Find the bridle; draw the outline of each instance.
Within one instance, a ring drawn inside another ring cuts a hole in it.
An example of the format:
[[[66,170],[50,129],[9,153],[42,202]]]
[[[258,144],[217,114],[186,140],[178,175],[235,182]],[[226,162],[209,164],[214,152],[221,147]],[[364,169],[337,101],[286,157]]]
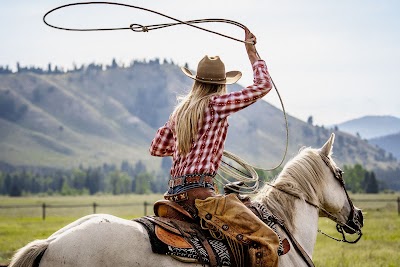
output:
[[[334,215],[318,205],[308,200],[302,199],[308,204],[323,212],[328,218],[336,222],[336,228],[338,232],[342,235],[342,239],[339,239],[325,233],[318,229],[318,232],[334,240],[339,242],[343,242],[351,244],[357,243],[361,238],[362,234],[361,229],[362,225],[357,214],[356,209],[345,187],[345,183],[343,177],[343,171],[339,168],[333,166],[329,157],[320,153],[319,152],[320,157],[325,163],[328,167],[334,176],[339,182],[346,195],[348,202],[351,207],[350,213],[346,222],[342,222]],[[291,241],[295,248],[300,254],[308,266],[314,267],[313,261],[291,233],[286,226],[283,220],[279,219],[274,215],[275,220],[285,232]],[[353,233],[357,233],[358,237],[352,241],[347,240],[345,233],[346,228]],[[284,193],[300,199],[300,197],[269,183],[266,183],[267,185]]]
[[[351,210],[346,222],[341,221],[334,215],[322,207],[306,199],[303,199],[306,203],[314,207],[322,212],[330,219],[336,223],[336,228],[339,233],[342,234],[342,240],[329,235],[318,229],[318,232],[330,238],[339,242],[343,242],[352,244],[357,243],[360,239],[362,235],[361,229],[362,225],[360,222],[356,209],[345,187],[345,183],[343,177],[343,171],[338,167],[332,165],[330,158],[320,153],[319,155],[328,167],[334,176],[339,182],[346,195],[349,204],[351,208]],[[344,229],[346,228],[353,233],[355,233],[359,236],[356,239],[351,241],[346,238]],[[270,183],[264,183],[269,186],[286,194],[297,198],[301,198],[300,197],[276,186]]]
[[[349,204],[351,208],[351,210],[347,220],[345,223],[342,222],[335,216],[321,207],[316,207],[320,210],[329,218],[337,223],[336,228],[338,232],[342,234],[342,239],[338,239],[327,234],[318,229],[318,232],[330,238],[339,242],[343,242],[352,244],[357,243],[360,239],[362,235],[361,229],[362,225],[359,218],[354,205],[345,187],[345,183],[343,177],[343,172],[340,168],[332,166],[330,158],[325,155],[321,154],[320,155],[322,159],[329,168],[334,176],[339,182],[346,195]],[[357,234],[359,236],[355,240],[351,241],[347,240],[345,234],[344,227],[345,227],[352,232]]]

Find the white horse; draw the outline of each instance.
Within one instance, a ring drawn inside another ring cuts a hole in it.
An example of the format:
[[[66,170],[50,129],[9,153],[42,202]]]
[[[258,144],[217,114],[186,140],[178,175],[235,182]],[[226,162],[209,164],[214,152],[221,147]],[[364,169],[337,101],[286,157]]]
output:
[[[361,237],[361,228],[363,224],[361,211],[354,207],[341,181],[341,172],[331,157],[334,135],[333,133],[324,146],[319,149],[305,148],[287,164],[271,186],[265,185],[255,197],[254,200],[265,204],[276,215],[284,221],[289,234],[279,227],[278,232],[282,239],[287,237],[291,247],[288,253],[279,257],[279,266],[308,266],[313,263],[307,262],[306,258],[311,259],[317,236],[318,218],[322,216],[327,216],[341,225],[346,232],[353,233],[357,232]],[[47,239],[34,241],[19,250],[14,256],[9,267],[25,267],[38,266],[42,267],[75,266],[129,267],[140,266],[187,266],[188,264],[176,260],[169,256],[152,253],[149,237],[142,225],[136,222],[104,214],[96,214],[81,218],[56,232]],[[192,267],[202,265],[191,263]]]

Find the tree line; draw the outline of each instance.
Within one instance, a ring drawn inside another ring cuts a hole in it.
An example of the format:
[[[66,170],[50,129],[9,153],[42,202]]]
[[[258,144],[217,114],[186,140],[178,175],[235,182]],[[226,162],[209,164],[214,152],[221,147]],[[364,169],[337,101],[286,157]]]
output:
[[[140,161],[132,164],[124,160],[118,168],[115,164],[104,164],[98,167],[91,167],[85,168],[81,166],[70,170],[57,170],[42,172],[36,172],[25,170],[16,170],[9,172],[0,172],[0,195],[7,195],[16,197],[26,195],[36,194],[79,195],[92,195],[100,193],[117,195],[134,193],[136,194],[159,193],[164,193],[167,188],[167,182],[169,178],[169,170],[171,162],[170,158],[163,158],[160,171],[156,172],[149,172],[144,164]],[[347,190],[354,193],[378,193],[384,185],[379,184],[374,172],[365,169],[359,164],[351,166],[347,165],[344,166],[344,177]],[[269,181],[279,174],[279,170],[272,172],[268,172],[258,171],[259,176],[262,181]]]
[[[72,69],[64,70],[64,68],[56,65],[53,66],[50,62],[47,67],[48,68],[44,68],[33,66],[22,66],[18,61],[16,64],[16,73],[26,73],[31,72],[29,73],[44,74],[60,74],[74,72],[83,72],[100,71],[119,68],[125,68],[124,64],[118,64],[115,58],[114,58],[109,66],[108,64],[94,63],[94,62],[87,65],[82,64],[79,68],[75,63]],[[144,60],[143,61],[137,60],[132,60],[129,66],[130,68],[135,64],[145,63],[148,64],[161,64],[159,58],[157,58],[148,61]],[[14,73],[12,69],[7,65],[5,66],[0,66],[0,74],[10,74]],[[168,64],[175,65],[175,63],[171,60],[164,59],[162,64]],[[187,67],[188,65],[186,62],[185,66]]]
[[[344,172],[344,178],[347,190],[353,193],[378,193],[380,190],[380,186],[375,174],[373,171],[369,171],[365,169],[360,164],[356,164],[352,166],[345,165],[343,170]],[[385,185],[381,185],[382,188]]]
[[[155,193],[161,193],[166,190],[168,177],[167,168],[162,168],[159,173],[153,172],[149,172],[144,164],[140,161],[132,165],[128,161],[124,161],[118,167],[114,164],[104,164],[98,167],[89,167],[85,168],[81,166],[70,170],[63,170],[41,171],[35,172],[28,170],[16,170],[9,172],[0,172],[0,195],[19,196],[34,194],[46,194],[50,195],[54,194],[63,195],[92,195],[100,193],[111,194],[116,195],[134,193],[138,194]]]

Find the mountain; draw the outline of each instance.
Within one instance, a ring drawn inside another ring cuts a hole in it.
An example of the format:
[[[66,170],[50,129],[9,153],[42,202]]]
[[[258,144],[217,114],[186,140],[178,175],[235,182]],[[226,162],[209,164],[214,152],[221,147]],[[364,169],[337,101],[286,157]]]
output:
[[[376,145],[391,153],[392,155],[398,159],[400,159],[400,132],[398,132],[398,133],[380,137],[369,139],[368,142],[372,144]]]
[[[149,156],[148,148],[157,128],[164,124],[176,103],[176,96],[183,93],[192,85],[192,80],[183,75],[179,67],[172,63],[165,62],[161,64],[157,59],[149,62],[134,61],[129,67],[114,66],[103,68],[92,65],[64,73],[36,73],[29,71],[0,74],[0,166],[35,166],[61,168],[77,167],[81,164],[85,166],[96,166],[106,163],[120,163],[125,160],[133,162],[141,160],[150,168],[159,168],[161,159]],[[226,149],[236,154],[248,162],[263,168],[270,168],[280,162],[285,146],[285,128],[282,111],[265,101],[258,101],[256,104],[231,116]],[[351,164],[360,163],[366,168],[396,168],[400,165],[382,149],[348,133],[308,124],[288,114],[289,132],[288,160],[303,146],[320,147],[334,131],[336,135],[336,144],[334,148],[334,155],[339,164]],[[239,90],[241,85],[233,85],[228,90]]]
[[[359,134],[362,138],[369,139],[380,137],[393,134],[400,132],[400,118],[392,116],[366,116],[351,120],[338,124],[337,123],[337,127],[342,131],[350,133],[354,135]]]

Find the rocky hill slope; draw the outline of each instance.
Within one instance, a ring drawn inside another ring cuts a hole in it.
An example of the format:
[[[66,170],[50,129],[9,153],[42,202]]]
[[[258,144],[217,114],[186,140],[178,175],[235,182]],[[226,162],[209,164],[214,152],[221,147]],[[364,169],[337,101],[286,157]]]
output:
[[[37,74],[30,71],[0,75],[0,163],[16,166],[36,166],[69,168],[81,165],[99,165],[105,163],[119,163],[124,160],[133,161],[141,160],[151,168],[159,166],[159,159],[149,157],[148,148],[157,128],[165,123],[176,102],[176,97],[190,87],[192,81],[182,74],[178,66],[168,63],[161,64],[156,60],[145,63],[136,61],[131,66],[124,68],[115,66],[104,69],[90,67],[58,74]],[[251,107],[230,117],[230,129],[226,148],[249,162],[264,168],[275,166],[281,159],[285,145],[285,129],[282,111],[265,101],[260,101]],[[320,146],[332,132],[336,133],[335,157],[340,164],[362,163],[366,168],[397,168],[398,162],[388,156],[387,152],[359,138],[337,130],[311,125],[289,115],[289,151],[287,159],[296,154],[301,146]],[[229,91],[239,89],[239,85],[229,87]]]

